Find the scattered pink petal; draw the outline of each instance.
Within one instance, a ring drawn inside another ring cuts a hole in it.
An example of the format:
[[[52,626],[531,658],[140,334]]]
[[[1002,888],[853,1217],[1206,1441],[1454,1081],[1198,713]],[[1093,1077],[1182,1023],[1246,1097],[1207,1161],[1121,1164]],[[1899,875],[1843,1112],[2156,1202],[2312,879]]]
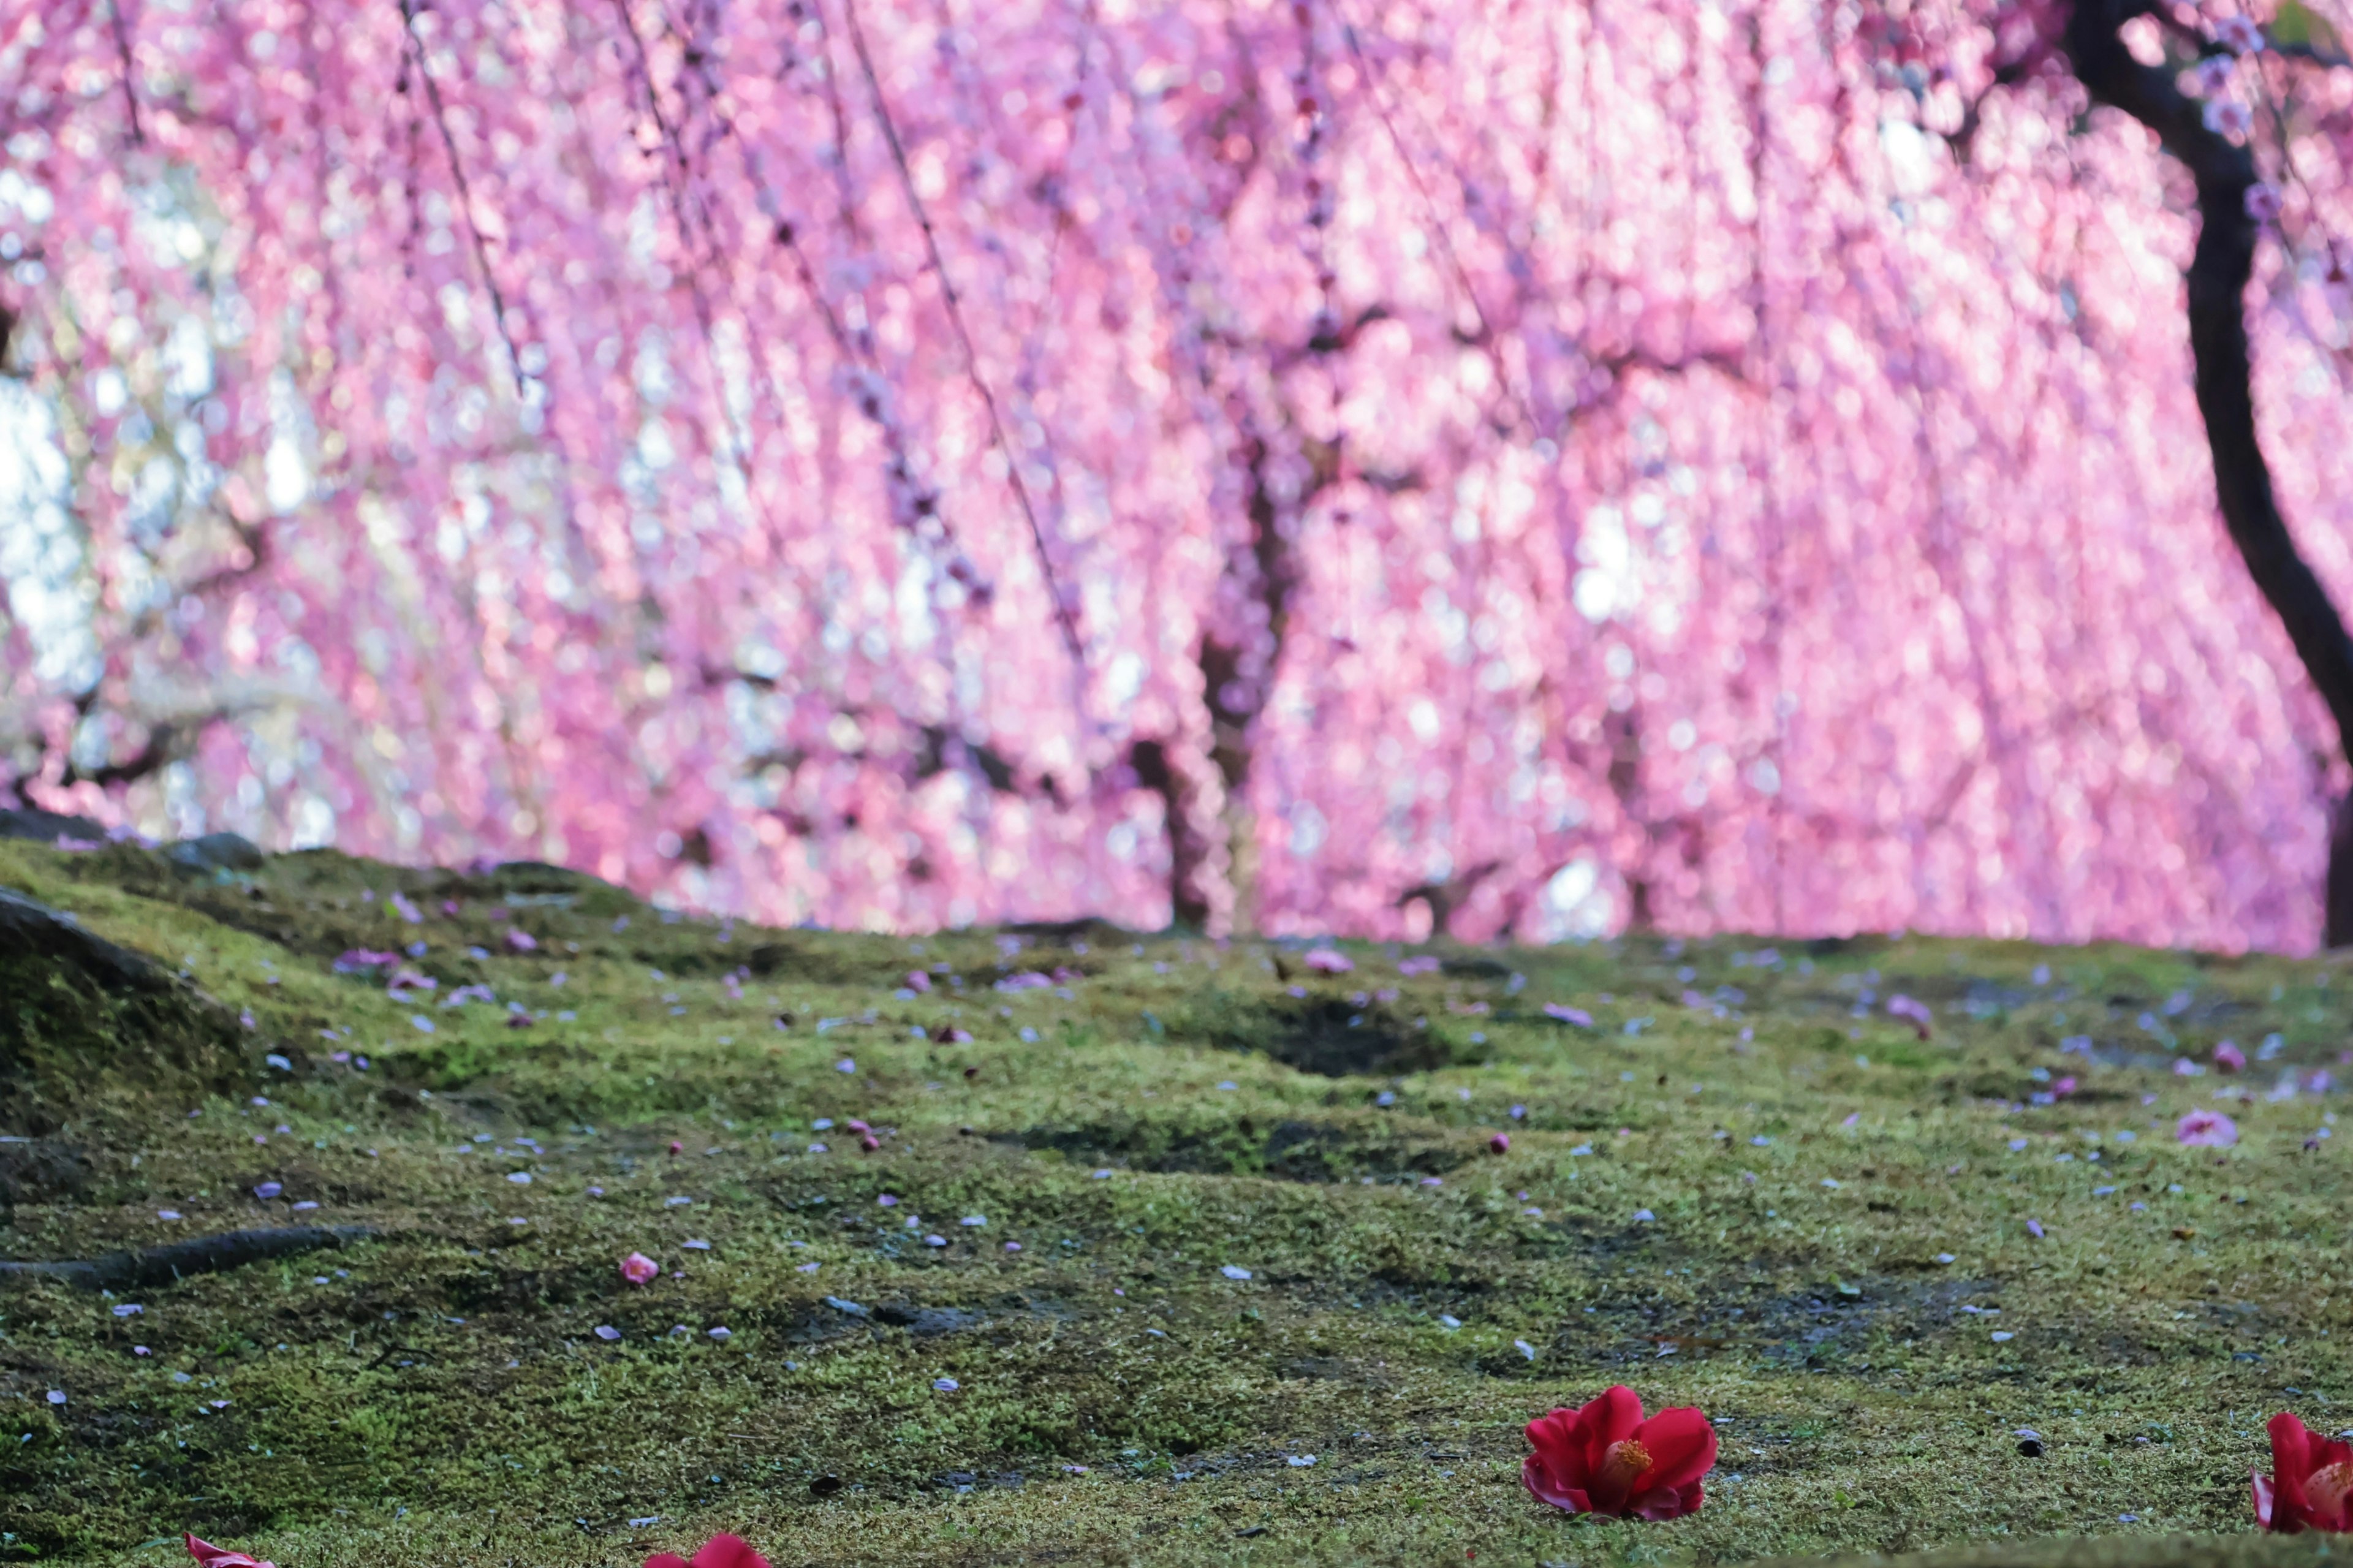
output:
[[[1348,973],[1354,970],[1354,963],[1345,954],[1328,947],[1320,947],[1304,953],[1302,961],[1307,968],[1321,973],[1333,974]]]
[[[634,1284],[642,1285],[649,1282],[660,1273],[659,1266],[653,1260],[640,1253],[633,1251],[622,1260],[619,1267],[624,1278]]]
[[[2233,1073],[2245,1069],[2247,1059],[2242,1050],[2233,1041],[2224,1040],[2216,1045],[2211,1055],[2211,1060],[2217,1070],[2226,1073]]]
[[[2198,1147],[2226,1148],[2235,1144],[2239,1135],[2237,1127],[2232,1118],[2221,1111],[2210,1110],[2193,1110],[2181,1117],[2177,1124],[2177,1139],[2183,1145]]]

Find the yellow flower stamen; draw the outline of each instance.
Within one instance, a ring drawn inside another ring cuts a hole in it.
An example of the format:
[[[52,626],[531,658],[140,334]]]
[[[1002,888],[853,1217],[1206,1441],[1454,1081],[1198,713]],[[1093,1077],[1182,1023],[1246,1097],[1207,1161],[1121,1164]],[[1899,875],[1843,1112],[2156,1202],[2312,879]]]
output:
[[[2348,1492],[2353,1492],[2353,1462],[2338,1461],[2314,1472],[2306,1481],[2305,1489],[2307,1500],[2316,1513],[2333,1520],[2341,1516]]]
[[[1601,1468],[1603,1476],[1621,1486],[1630,1486],[1641,1476],[1651,1468],[1652,1458],[1648,1449],[1639,1441],[1630,1438],[1612,1443],[1604,1452]]]

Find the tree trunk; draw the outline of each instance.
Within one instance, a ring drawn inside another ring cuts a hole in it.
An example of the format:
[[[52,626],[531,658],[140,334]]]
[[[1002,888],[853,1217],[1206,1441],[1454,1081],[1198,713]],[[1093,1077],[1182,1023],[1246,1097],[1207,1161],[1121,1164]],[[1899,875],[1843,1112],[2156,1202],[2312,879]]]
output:
[[[2247,210],[2246,196],[2260,181],[2251,151],[2205,126],[2200,103],[2179,91],[2171,68],[2145,66],[2133,58],[2119,34],[2124,23],[2154,11],[2146,0],[2078,0],[2068,27],[2067,47],[2076,75],[2095,100],[2120,110],[2150,130],[2195,179],[2200,220],[2200,237],[2187,279],[2188,313],[2198,400],[2207,431],[2220,507],[2228,530],[2256,584],[2279,616],[2312,682],[2330,711],[2343,750],[2353,736],[2353,639],[2327,592],[2300,553],[2281,514],[2255,427],[2243,300],[2261,230]],[[2334,810],[2325,900],[2327,946],[2353,946],[2353,802],[2339,802]]]

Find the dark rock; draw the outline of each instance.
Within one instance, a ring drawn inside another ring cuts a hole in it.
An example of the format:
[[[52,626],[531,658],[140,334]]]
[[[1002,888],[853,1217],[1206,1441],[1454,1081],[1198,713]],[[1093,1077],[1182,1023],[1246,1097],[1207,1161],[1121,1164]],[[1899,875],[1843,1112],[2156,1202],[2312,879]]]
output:
[[[52,1140],[0,1135],[0,1213],[5,1213],[13,1204],[44,1202],[83,1195],[92,1173],[90,1161],[79,1147]]]
[[[14,838],[52,843],[60,837],[88,840],[104,840],[107,831],[100,825],[86,818],[31,807],[0,808],[0,838]]]
[[[261,869],[267,858],[259,847],[239,835],[220,831],[172,845],[164,853],[174,865],[186,871],[207,872],[223,869],[243,871]]]
[[[820,1475],[813,1479],[809,1484],[809,1489],[812,1495],[821,1498],[833,1496],[841,1490],[843,1483],[839,1476],[828,1473]]]

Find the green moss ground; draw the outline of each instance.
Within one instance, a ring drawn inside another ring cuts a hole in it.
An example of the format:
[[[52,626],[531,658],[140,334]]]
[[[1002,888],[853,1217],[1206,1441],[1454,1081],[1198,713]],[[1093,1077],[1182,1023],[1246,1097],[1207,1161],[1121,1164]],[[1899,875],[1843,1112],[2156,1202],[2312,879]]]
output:
[[[782,1563],[1090,1562],[1663,1563],[1980,1546],[1959,1564],[2315,1562],[2326,1544],[2252,1538],[2245,1481],[2273,1410],[2348,1426],[2345,1140],[2319,1139],[2337,1095],[2266,1099],[2282,1070],[2344,1068],[2353,984],[2326,963],[1926,940],[1790,945],[1759,966],[1756,941],[1439,953],[1445,972],[1401,979],[1397,950],[1350,945],[1353,974],[1308,974],[1293,949],[1086,931],[900,940],[673,921],[601,884],[528,868],[473,878],[301,854],[251,876],[191,879],[128,847],[79,856],[0,844],[0,880],[175,966],[258,1025],[226,1066],[58,1032],[107,1026],[102,1006],[50,1014],[12,981],[19,1086],[0,1110],[15,1205],[0,1257],[52,1259],[265,1223],[371,1224],[382,1240],[108,1300],[46,1281],[0,1284],[0,1561],[166,1564],[185,1526],[301,1567],[621,1564],[733,1527]],[[1718,1418],[1723,1457],[1702,1514],[1667,1526],[1568,1521],[1534,1505],[1516,1484],[1526,1418],[1616,1381]],[[333,956],[422,940],[441,994],[479,983],[497,1003],[398,1005]],[[2243,1141],[2228,1152],[2179,1148],[2172,1120],[2230,1088]],[[2278,1033],[2284,1048],[2237,1079],[2173,1077],[2166,1062]],[[1928,1042],[1883,1010],[1897,991],[1936,1009]],[[615,1267],[636,1248],[673,1272],[637,1289]],[[1060,989],[992,990],[1006,972],[1060,969]],[[2036,1109],[2037,1070],[2083,1080],[2071,1099]],[[893,995],[912,965],[939,972],[928,995]],[[1547,1001],[1588,1009],[1590,1030],[1546,1017]],[[883,1134],[870,1155],[840,1124],[856,1116]],[[385,900],[398,888],[427,910],[412,927]]]

